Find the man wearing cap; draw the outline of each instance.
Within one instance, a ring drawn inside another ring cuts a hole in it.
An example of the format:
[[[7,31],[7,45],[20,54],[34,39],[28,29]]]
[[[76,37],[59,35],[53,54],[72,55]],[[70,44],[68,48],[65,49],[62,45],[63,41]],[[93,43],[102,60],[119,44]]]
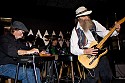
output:
[[[91,20],[89,15],[93,12],[91,10],[87,10],[87,8],[83,6],[79,7],[76,11],[76,26],[73,28],[70,40],[70,50],[72,54],[80,56],[78,55],[91,55],[90,58],[93,56],[96,56],[98,53],[98,49],[93,47],[89,47],[93,41],[98,41],[98,37],[96,36],[99,36],[103,38],[109,33],[109,30],[108,30],[97,21],[95,20]],[[107,60],[106,56],[102,56],[99,61],[98,65],[94,68],[89,70],[89,69],[86,68],[89,72],[86,78],[84,83],[96,83],[98,81],[99,77],[100,74],[101,78],[101,83],[110,83],[112,78],[112,73],[109,65],[108,58]],[[116,30],[115,30],[111,36],[116,36],[120,30],[120,25],[117,23],[115,23]],[[89,56],[88,57],[89,59]],[[90,71],[91,70],[93,71]]]
[[[18,21],[14,21],[11,26],[10,31],[8,34],[0,36],[0,75],[7,76],[11,78],[15,79],[16,70],[17,60],[18,56],[24,56],[28,54],[39,53],[39,50],[35,48],[34,48],[30,50],[25,50],[25,46],[18,40],[23,37],[23,33],[26,32],[28,32],[28,30],[24,24],[22,22]],[[34,73],[32,68],[27,68],[25,72],[23,67],[19,67],[18,81],[19,80],[23,81],[21,82],[24,83],[36,83]],[[38,82],[41,83],[40,72],[40,71],[37,67],[36,69],[38,78]]]

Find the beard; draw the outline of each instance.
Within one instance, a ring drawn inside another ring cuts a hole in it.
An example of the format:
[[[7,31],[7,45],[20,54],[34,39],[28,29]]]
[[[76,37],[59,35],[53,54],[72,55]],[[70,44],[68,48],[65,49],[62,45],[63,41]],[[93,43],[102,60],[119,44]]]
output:
[[[80,24],[84,31],[86,32],[94,26],[94,22],[93,24],[92,20],[88,19],[90,20],[81,20]]]

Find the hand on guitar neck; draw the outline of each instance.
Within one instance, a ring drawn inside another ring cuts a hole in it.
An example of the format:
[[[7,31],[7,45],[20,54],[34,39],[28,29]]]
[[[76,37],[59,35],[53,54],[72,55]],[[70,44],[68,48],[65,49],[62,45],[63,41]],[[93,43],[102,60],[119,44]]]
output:
[[[115,26],[113,27],[116,27],[116,31],[119,32],[120,32],[120,29],[121,27],[119,23],[115,22]]]

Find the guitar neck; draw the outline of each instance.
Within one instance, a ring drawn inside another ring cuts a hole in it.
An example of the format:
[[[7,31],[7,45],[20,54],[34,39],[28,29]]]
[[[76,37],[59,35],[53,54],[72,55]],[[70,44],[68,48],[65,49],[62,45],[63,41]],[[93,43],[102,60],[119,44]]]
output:
[[[100,42],[96,47],[100,49],[101,49],[106,40],[111,36],[114,31],[115,31],[116,27],[114,26],[110,31]],[[125,20],[125,17],[123,18],[119,21],[118,20],[118,24],[122,24]]]

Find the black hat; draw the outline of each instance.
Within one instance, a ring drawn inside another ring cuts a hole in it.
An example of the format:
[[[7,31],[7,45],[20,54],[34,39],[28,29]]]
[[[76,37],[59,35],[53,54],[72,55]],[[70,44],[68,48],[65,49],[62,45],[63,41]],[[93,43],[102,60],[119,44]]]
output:
[[[26,32],[28,32],[28,30],[24,24],[22,22],[18,21],[14,21],[12,24],[13,29],[14,28],[17,28]]]

